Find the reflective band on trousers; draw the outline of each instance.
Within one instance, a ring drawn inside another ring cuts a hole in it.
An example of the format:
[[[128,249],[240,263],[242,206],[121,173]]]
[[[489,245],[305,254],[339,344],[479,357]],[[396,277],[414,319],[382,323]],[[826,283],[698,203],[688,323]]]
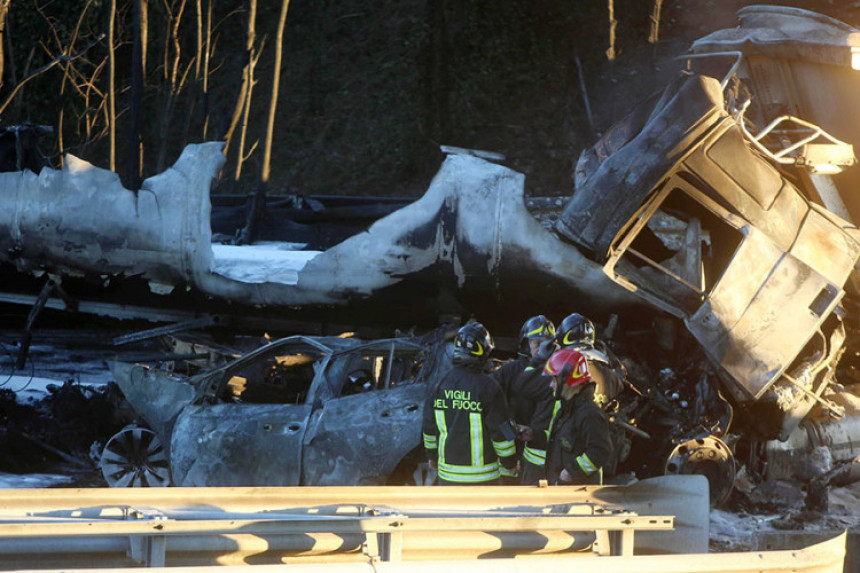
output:
[[[514,456],[516,452],[516,446],[512,440],[505,440],[498,442],[493,440],[493,447],[496,454],[499,458]]]
[[[446,481],[464,483],[474,483],[494,480],[500,477],[500,471],[498,463],[495,462],[490,464],[475,467],[471,466],[460,466],[452,464],[443,463],[440,461],[438,465],[438,476]]]
[[[526,446],[523,451],[523,459],[535,465],[541,466],[545,465],[546,461],[546,451],[544,450],[533,448]]]
[[[502,466],[500,469],[501,476],[508,477],[517,477],[518,475],[517,468],[506,468]]]
[[[584,453],[579,456],[576,459],[577,462],[582,471],[587,475],[594,473],[598,468],[591,461],[585,453]]]

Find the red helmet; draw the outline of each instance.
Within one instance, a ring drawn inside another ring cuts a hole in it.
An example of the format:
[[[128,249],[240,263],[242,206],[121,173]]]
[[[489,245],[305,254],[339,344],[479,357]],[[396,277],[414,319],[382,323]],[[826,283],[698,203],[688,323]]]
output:
[[[565,386],[574,387],[591,381],[588,365],[586,359],[579,351],[568,348],[562,348],[554,353],[549,359],[546,364],[543,373],[544,376],[556,376]]]

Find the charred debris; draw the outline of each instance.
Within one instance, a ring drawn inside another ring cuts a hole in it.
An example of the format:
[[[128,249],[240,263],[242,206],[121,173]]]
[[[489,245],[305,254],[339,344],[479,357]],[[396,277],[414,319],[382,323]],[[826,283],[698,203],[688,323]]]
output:
[[[235,198],[208,196],[223,159],[219,142],[189,146],[171,169],[146,181],[137,193],[122,188],[116,175],[71,157],[63,169],[0,173],[0,261],[4,277],[3,302],[32,305],[28,333],[42,307],[170,323],[117,342],[171,335],[169,355],[146,361],[117,361],[113,372],[138,420],[109,440],[100,465],[114,485],[283,485],[345,483],[425,482],[415,417],[425,387],[444,367],[451,326],[475,314],[502,340],[532,313],[559,317],[576,310],[594,317],[630,385],[609,407],[622,457],[618,474],[700,473],[708,477],[714,504],[751,495],[757,487],[788,480],[804,485],[807,503],[820,508],[826,486],[860,479],[857,377],[860,213],[853,142],[860,140],[858,30],[807,10],[754,5],[739,11],[739,27],[714,33],[694,42],[675,81],[634,109],[579,158],[572,198],[524,197],[522,175],[502,166],[500,157],[451,148],[426,194],[417,200],[289,197],[273,199],[256,243],[240,246],[232,239],[244,223],[244,204]],[[303,334],[253,349],[196,341],[178,333],[202,325],[223,333],[242,329]],[[247,455],[268,456],[291,450],[290,471],[246,472]],[[425,334],[389,338],[392,318]],[[359,326],[357,339],[329,336]],[[333,424],[338,412],[348,412],[353,424]],[[266,443],[279,428],[286,443]],[[361,436],[363,443],[338,440],[341,435]],[[188,437],[213,436],[205,445]]]

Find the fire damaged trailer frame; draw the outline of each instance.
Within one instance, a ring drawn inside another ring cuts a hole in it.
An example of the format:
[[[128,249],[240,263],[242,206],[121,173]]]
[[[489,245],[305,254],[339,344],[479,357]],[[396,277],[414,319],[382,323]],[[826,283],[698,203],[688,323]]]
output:
[[[10,287],[34,274],[57,285],[44,306],[136,318],[186,320],[215,312],[241,325],[243,319],[309,316],[310,320],[342,324],[345,307],[356,325],[376,323],[392,328],[410,324],[439,325],[439,317],[460,313],[497,314],[499,306],[514,308],[553,301],[584,300],[606,313],[641,303],[607,279],[595,264],[543,226],[528,210],[524,201],[524,175],[467,153],[449,153],[423,196],[394,211],[364,209],[365,218],[348,227],[355,232],[309,233],[310,226],[324,226],[326,215],[335,219],[337,208],[320,208],[316,221],[304,221],[294,209],[286,218],[270,221],[269,231],[252,244],[232,244],[227,232],[237,208],[216,209],[208,194],[225,160],[221,141],[189,145],[171,168],[144,181],[138,192],[123,188],[117,175],[69,155],[62,170],[45,168],[37,175],[31,172],[0,173],[0,270],[8,279],[0,289],[0,302],[32,304],[38,300],[20,296],[40,288],[33,279],[19,290]],[[385,310],[394,305],[402,308],[395,324]],[[90,304],[94,299],[114,306]]]
[[[123,429],[106,444],[99,464],[106,481],[113,486],[215,486],[382,485],[389,481],[425,483],[421,470],[427,471],[420,436],[421,418],[427,386],[450,368],[450,346],[442,328],[423,339],[405,337],[365,342],[350,338],[293,336],[274,341],[224,365],[189,376],[138,364],[116,361],[110,364],[118,385],[142,422]]]
[[[860,257],[857,228],[808,200],[801,191],[746,140],[737,120],[726,112],[719,80],[685,72],[652,107],[636,110],[595,148],[582,156],[578,166],[577,190],[555,227],[559,232],[592,256],[613,280],[658,307],[682,319],[714,365],[734,403],[761,437],[785,439],[823,395],[842,353],[845,334],[840,303],[845,293],[844,286]]]

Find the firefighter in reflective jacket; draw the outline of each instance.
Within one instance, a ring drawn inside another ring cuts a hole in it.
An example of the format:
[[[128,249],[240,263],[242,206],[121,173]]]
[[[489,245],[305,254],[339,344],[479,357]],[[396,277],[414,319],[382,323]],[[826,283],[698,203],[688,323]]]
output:
[[[424,408],[423,423],[423,441],[431,467],[437,468],[439,484],[447,485],[486,485],[498,483],[500,477],[515,478],[517,474],[514,423],[508,418],[506,401],[502,390],[495,380],[481,372],[482,368],[494,346],[491,336],[480,323],[472,322],[461,328],[455,338],[453,367],[430,394]]]
[[[610,465],[613,452],[608,421],[604,412],[594,401],[595,385],[589,373],[589,365],[584,355],[575,349],[564,348],[554,353],[547,362],[543,374],[552,378],[550,385],[560,400],[548,434],[546,472],[549,483],[554,485],[577,484],[602,484],[604,465]]]
[[[510,413],[517,426],[517,445],[518,453],[521,458],[521,484],[526,485],[537,485],[544,476],[544,468],[546,453],[545,448],[536,446],[532,441],[535,435],[543,433],[547,430],[553,412],[554,396],[542,375],[543,369],[549,354],[541,356],[541,344],[554,339],[555,331],[554,324],[541,314],[527,319],[520,330],[518,358],[505,364],[493,374],[505,393]]]

